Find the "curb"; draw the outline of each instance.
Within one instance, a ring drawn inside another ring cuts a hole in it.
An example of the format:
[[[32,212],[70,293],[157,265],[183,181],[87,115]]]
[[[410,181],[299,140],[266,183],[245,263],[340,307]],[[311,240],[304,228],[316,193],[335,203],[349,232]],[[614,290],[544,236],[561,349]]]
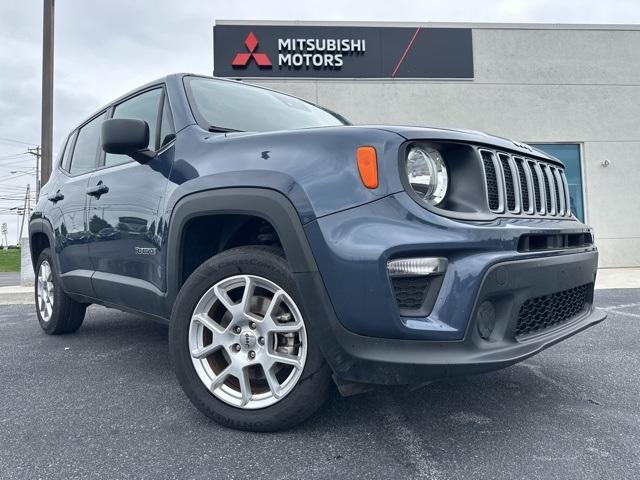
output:
[[[34,294],[33,287],[10,286],[8,287],[0,287],[0,305],[11,304],[34,304]]]

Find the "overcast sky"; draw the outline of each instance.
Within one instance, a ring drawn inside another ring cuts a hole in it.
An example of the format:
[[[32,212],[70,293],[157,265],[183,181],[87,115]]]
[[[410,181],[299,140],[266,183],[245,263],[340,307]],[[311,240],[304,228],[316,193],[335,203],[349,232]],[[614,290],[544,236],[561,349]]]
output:
[[[56,0],[54,128],[54,152],[58,149],[61,138],[84,117],[112,99],[139,85],[169,73],[182,71],[210,74],[212,70],[212,27],[216,19],[379,21],[597,23],[640,23],[640,0],[496,0],[492,1],[472,0],[325,0],[319,1],[231,0]],[[40,125],[42,0],[0,0],[0,221],[9,223],[9,243],[17,241],[16,216],[7,215],[7,209],[20,204],[27,182],[34,186],[33,157],[22,155],[31,144],[39,144]],[[16,170],[27,173],[10,174]]]

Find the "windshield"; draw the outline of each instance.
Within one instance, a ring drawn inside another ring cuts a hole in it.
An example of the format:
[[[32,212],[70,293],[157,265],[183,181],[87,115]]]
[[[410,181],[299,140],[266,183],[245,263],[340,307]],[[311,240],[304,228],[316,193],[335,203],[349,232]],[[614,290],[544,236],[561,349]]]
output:
[[[185,84],[192,110],[198,122],[206,128],[255,132],[308,128],[316,127],[345,125],[349,123],[340,116],[297,98],[269,90],[231,81],[194,77],[185,77]]]

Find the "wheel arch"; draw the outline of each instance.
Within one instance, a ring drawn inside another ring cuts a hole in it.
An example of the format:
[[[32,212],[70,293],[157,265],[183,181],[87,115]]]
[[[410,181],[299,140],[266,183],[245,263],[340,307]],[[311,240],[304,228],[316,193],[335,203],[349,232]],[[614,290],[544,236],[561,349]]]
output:
[[[289,265],[294,273],[317,271],[317,267],[297,211],[288,198],[280,192],[265,188],[225,188],[198,192],[187,195],[177,202],[171,214],[167,243],[167,313],[169,313],[183,281],[182,266],[182,259],[186,228],[191,221],[200,217],[220,215],[244,215],[261,218],[273,227],[280,241]]]
[[[45,248],[53,249],[54,245],[54,235],[53,230],[49,222],[41,218],[31,219],[29,226],[29,237],[30,253],[32,261],[32,265],[35,271],[37,261],[40,254]],[[60,271],[57,255],[52,255],[53,261],[56,262],[57,271]]]

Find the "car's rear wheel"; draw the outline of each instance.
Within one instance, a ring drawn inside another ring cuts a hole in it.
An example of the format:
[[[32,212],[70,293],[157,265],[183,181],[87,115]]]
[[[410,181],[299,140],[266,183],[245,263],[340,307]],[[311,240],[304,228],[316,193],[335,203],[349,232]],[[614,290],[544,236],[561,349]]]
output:
[[[35,296],[37,317],[41,328],[48,334],[61,334],[74,332],[81,326],[85,315],[87,305],[74,301],[64,292],[49,249],[45,248],[40,254],[36,266]]]
[[[176,373],[183,388],[194,404],[205,414],[224,425],[238,429],[267,431],[287,428],[307,418],[321,406],[331,386],[330,373],[310,333],[295,283],[286,261],[279,250],[266,247],[241,247],[223,253],[208,260],[193,273],[182,288],[175,305],[170,332],[170,347]]]

